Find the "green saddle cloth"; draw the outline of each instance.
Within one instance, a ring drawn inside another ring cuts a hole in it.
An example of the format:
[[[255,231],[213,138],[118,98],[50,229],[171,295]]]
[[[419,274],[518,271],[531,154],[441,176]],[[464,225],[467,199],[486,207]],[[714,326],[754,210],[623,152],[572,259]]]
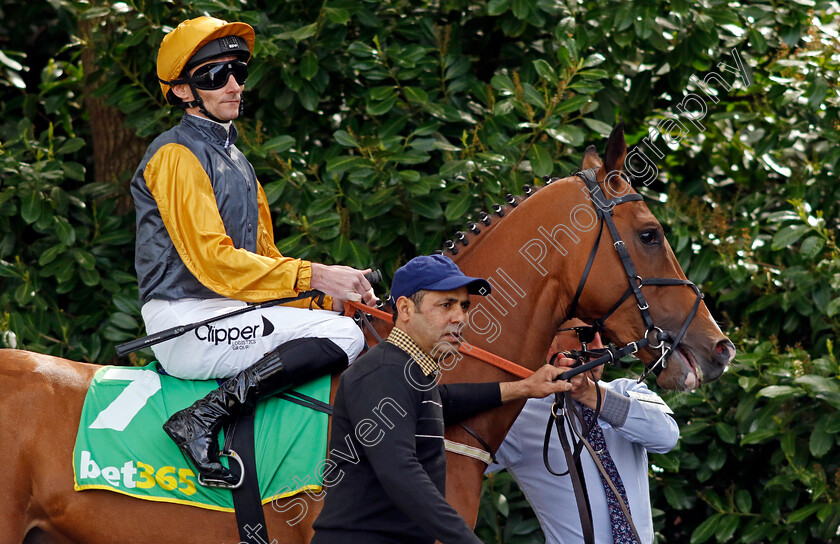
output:
[[[170,502],[223,511],[234,511],[231,490],[205,487],[197,484],[195,469],[163,430],[162,425],[173,413],[188,406],[218,386],[215,380],[198,381],[178,379],[164,374],[158,363],[154,362],[142,368],[106,366],[97,371],[86,395],[74,450],[74,489],[78,491],[91,489],[108,490],[147,500]],[[307,490],[319,492],[323,486],[318,468],[326,456],[328,415],[279,398],[271,398],[258,403],[255,424],[257,470],[263,504]],[[330,376],[325,376],[299,387],[294,390],[324,402],[329,400]]]

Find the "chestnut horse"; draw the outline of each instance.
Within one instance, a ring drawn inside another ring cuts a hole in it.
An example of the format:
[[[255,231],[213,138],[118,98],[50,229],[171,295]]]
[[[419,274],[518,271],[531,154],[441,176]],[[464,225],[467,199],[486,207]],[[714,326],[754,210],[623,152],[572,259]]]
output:
[[[7,454],[5,476],[0,482],[0,544],[40,543],[79,544],[143,543],[216,544],[239,542],[234,515],[175,504],[145,501],[101,490],[73,492],[72,453],[85,392],[98,366],[23,351],[0,350],[0,443]],[[463,335],[466,347],[476,346],[535,370],[541,363],[558,326],[573,315],[590,322],[611,312],[628,287],[625,271],[608,236],[599,236],[590,194],[577,176],[553,182],[516,200],[483,222],[455,244],[448,244],[450,255],[466,274],[487,277],[493,286],[492,296],[475,300]],[[652,320],[672,340],[687,321],[684,337],[657,378],[662,387],[681,390],[717,379],[734,355],[734,348],[688,286],[644,286]],[[640,199],[614,207],[613,219],[640,276],[686,279],[655,218]],[[283,544],[308,542],[312,535],[311,525],[320,510],[324,495],[302,494],[264,507],[270,537]],[[470,524],[476,523],[484,464],[472,458],[447,453],[447,498]],[[598,167],[597,178],[606,195],[632,191],[622,179],[607,173],[620,171],[627,151],[620,124],[609,138],[603,165],[592,147],[584,158],[583,168]],[[622,346],[646,337],[647,331],[633,297],[613,310],[605,325],[604,336]],[[498,448],[522,404],[510,404],[474,418],[466,423],[494,449]],[[464,355],[444,373],[444,382],[511,380],[512,375]],[[480,443],[458,426],[447,429],[447,438],[479,448]],[[595,255],[576,305],[571,306],[590,255]],[[655,360],[660,352],[645,347],[636,355],[646,364]]]

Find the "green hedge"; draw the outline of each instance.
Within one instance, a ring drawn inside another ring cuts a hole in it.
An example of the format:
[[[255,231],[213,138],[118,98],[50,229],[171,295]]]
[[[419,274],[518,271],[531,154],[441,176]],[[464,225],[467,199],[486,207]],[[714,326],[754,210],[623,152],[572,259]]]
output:
[[[278,246],[288,254],[322,261],[381,267],[389,275],[410,256],[432,251],[480,211],[547,174],[563,175],[576,168],[586,144],[603,148],[604,135],[622,118],[631,144],[640,144],[657,125],[671,120],[671,147],[658,140],[658,179],[644,190],[688,276],[705,290],[707,302],[740,349],[735,363],[719,382],[692,393],[668,397],[679,418],[683,437],[676,451],[653,459],[652,490],[658,531],[666,541],[825,542],[836,539],[840,502],[838,427],[838,365],[830,344],[840,329],[840,256],[838,252],[838,27],[837,6],[826,1],[750,2],[493,0],[489,1],[330,0],[319,2],[209,0],[164,2],[63,0],[43,4],[6,0],[0,7],[0,158],[0,331],[13,331],[20,347],[100,363],[115,362],[113,345],[142,333],[133,268],[133,216],[126,188],[131,166],[114,175],[100,166],[138,163],[137,145],[106,145],[120,129],[142,144],[175,121],[155,83],[153,61],[161,37],[181,19],[205,13],[252,23],[259,37],[246,93],[248,117],[240,123],[242,150],[251,158],[273,206]],[[489,481],[478,530],[488,542],[532,542],[540,533],[518,491],[503,474]],[[697,126],[678,110],[685,94],[699,95],[708,110]],[[716,70],[732,88],[711,97],[692,81]],[[736,52],[749,67],[743,78],[734,72]]]

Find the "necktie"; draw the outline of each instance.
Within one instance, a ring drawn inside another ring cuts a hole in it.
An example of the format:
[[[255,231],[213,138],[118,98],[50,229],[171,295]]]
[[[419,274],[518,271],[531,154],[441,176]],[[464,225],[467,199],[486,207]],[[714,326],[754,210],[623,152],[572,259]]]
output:
[[[608,451],[602,430],[594,419],[594,410],[585,405],[581,405],[585,424],[593,426],[588,437],[590,443],[595,450],[601,463],[627,506],[629,512],[629,504],[624,486],[615,464]],[[633,532],[627,518],[624,514],[615,495],[601,473],[601,479],[605,489],[612,530],[614,544],[632,544],[636,542]]]

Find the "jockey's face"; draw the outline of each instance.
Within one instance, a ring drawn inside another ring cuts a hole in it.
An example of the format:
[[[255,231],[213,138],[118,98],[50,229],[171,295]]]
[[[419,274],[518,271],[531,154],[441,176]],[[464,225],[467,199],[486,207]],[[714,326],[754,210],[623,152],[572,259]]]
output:
[[[218,89],[210,90],[197,89],[198,94],[201,99],[206,110],[222,121],[228,121],[236,119],[239,115],[239,110],[242,94],[246,85],[237,82],[235,77],[231,74],[224,85]],[[190,70],[190,77],[206,65],[238,60],[233,54],[207,60]],[[173,93],[186,102],[193,101],[192,89],[186,83],[173,87]],[[196,106],[185,110],[196,116],[206,117]]]

